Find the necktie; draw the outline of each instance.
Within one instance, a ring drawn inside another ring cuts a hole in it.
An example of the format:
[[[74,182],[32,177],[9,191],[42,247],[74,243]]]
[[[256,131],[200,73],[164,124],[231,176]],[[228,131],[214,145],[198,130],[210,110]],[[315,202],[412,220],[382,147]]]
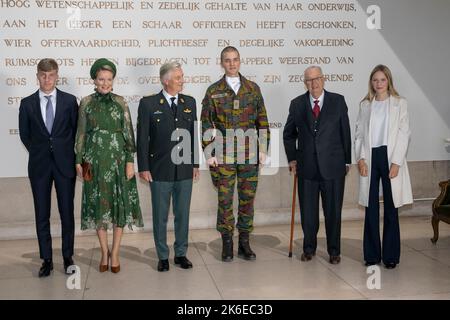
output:
[[[315,100],[314,102],[313,113],[316,119],[318,118],[320,113],[319,100]]]
[[[177,98],[173,97],[172,97],[170,98],[171,102],[171,107],[173,115],[176,116],[176,111],[177,105],[175,103],[175,99]]]
[[[46,114],[46,122],[45,120],[46,127],[49,133],[51,133],[54,120],[53,107],[51,99],[52,96],[45,96],[46,99],[47,97]]]

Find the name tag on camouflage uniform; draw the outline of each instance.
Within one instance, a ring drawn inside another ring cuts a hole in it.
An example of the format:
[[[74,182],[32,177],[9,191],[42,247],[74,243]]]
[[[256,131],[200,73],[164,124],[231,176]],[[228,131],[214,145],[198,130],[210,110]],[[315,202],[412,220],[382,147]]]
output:
[[[239,109],[240,105],[240,101],[238,99],[234,99],[236,100],[233,100],[233,109],[235,110]]]
[[[222,93],[220,94],[216,94],[211,96],[213,99],[225,97],[227,96],[227,93]]]

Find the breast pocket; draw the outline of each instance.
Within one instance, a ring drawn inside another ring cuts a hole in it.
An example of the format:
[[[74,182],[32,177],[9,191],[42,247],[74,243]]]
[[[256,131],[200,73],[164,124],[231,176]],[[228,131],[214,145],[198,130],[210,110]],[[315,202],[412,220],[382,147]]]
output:
[[[181,122],[182,120],[181,127],[186,129],[190,129],[193,123],[194,119],[193,115],[191,113],[187,113],[183,112],[180,118]]]
[[[222,98],[217,98],[213,99],[214,110],[215,112],[216,118],[215,120],[224,127],[227,128],[229,127],[233,120],[232,107],[232,102],[231,97],[226,97]]]

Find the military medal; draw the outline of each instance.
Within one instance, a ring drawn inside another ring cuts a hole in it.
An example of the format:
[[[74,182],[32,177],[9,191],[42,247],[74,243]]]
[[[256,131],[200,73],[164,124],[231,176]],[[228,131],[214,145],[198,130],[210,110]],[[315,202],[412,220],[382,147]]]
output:
[[[234,99],[236,100],[233,100],[233,108],[234,110],[238,110],[240,106],[240,105],[239,101],[240,102],[238,99]]]

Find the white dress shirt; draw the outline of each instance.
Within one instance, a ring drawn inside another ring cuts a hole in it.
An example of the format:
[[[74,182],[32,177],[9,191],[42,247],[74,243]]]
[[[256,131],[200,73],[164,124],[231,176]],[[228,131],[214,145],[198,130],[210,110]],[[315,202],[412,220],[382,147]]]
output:
[[[171,95],[164,90],[163,89],[163,94],[167,101],[170,108],[172,102],[171,99],[173,97],[175,97],[174,103],[177,105],[178,105],[178,94],[177,94],[174,96]]]
[[[46,123],[46,108],[48,100],[48,99],[45,97],[50,95],[53,108],[53,114],[55,118],[56,112],[56,88],[49,94],[47,94],[40,90],[39,89],[39,93],[40,105],[41,113],[44,123]]]
[[[371,134],[371,144],[372,148],[383,146],[387,146],[388,138],[389,114],[389,98],[383,101],[379,101],[373,100],[371,108],[371,119],[372,123]]]
[[[227,83],[232,89],[235,93],[236,94],[237,94],[241,85],[240,81],[240,77],[239,76],[235,77],[232,77],[226,76],[226,81]]]
[[[314,101],[319,100],[319,106],[321,111],[322,109],[324,98],[324,90],[321,95],[318,99],[315,99],[310,93],[309,97],[310,95],[310,100],[312,109],[313,109],[315,104],[314,105]]]

